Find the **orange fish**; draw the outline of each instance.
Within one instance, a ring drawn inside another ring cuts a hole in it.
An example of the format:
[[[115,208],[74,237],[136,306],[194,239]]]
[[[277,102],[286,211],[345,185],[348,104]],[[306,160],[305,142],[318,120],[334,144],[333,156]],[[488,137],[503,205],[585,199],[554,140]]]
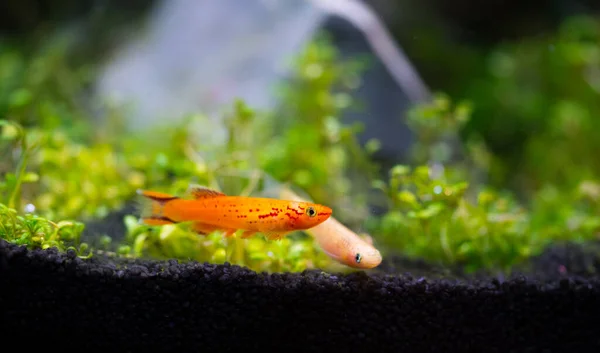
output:
[[[231,236],[239,230],[244,230],[240,238],[247,238],[261,232],[270,240],[279,240],[292,231],[309,229],[320,224],[329,218],[332,212],[331,208],[325,206],[307,202],[290,201],[266,198],[260,198],[237,196],[228,196],[221,192],[201,186],[193,185],[187,190],[192,199],[182,198],[154,191],[138,190],[138,194],[142,196],[138,204],[142,223],[149,225],[161,225],[185,222],[192,222],[192,227],[198,234],[208,234],[217,230],[224,231],[227,237]]]

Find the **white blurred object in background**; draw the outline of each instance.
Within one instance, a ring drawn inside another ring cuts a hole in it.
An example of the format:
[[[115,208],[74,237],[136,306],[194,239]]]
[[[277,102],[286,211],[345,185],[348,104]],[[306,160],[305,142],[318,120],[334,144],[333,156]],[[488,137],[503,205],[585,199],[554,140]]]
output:
[[[330,16],[342,18],[360,31],[372,51],[379,59],[385,69],[370,73],[371,78],[386,71],[400,91],[390,98],[391,91],[383,86],[380,78],[367,89],[373,92],[384,89],[389,93],[371,102],[371,110],[357,116],[366,126],[367,138],[379,138],[387,154],[394,156],[408,144],[407,132],[401,121],[401,112],[408,104],[429,99],[429,91],[400,48],[396,44],[380,19],[366,4],[358,0],[163,0],[149,16],[146,29],[143,34],[124,46],[107,65],[98,85],[100,96],[120,105],[125,104],[129,107],[128,124],[130,128],[145,127],[180,119],[189,114],[202,113],[212,118],[215,124],[211,131],[195,131],[199,138],[210,139],[209,143],[221,143],[225,137],[221,120],[223,110],[231,106],[234,99],[241,98],[254,109],[272,109],[278,102],[273,90],[277,82],[286,76],[292,60]],[[366,93],[366,99],[374,100],[373,95]],[[391,104],[381,104],[382,99]]]
[[[267,109],[276,104],[272,90],[275,83],[283,74],[291,59],[312,36],[326,14],[306,1],[244,0],[169,0],[162,1],[149,17],[146,31],[142,37],[124,47],[107,66],[99,82],[99,93],[113,102],[131,105],[129,125],[135,127],[141,123],[146,126],[168,119],[178,119],[187,114],[200,112],[209,115],[216,115],[236,98],[243,98],[252,108]]]

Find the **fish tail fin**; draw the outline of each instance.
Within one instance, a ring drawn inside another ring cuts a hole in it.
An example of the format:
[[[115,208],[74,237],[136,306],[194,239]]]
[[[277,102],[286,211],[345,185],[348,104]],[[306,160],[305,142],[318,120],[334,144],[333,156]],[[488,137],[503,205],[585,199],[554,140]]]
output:
[[[163,193],[144,190],[137,190],[138,195],[136,206],[140,219],[140,223],[148,225],[162,225],[175,223],[177,222],[164,214],[164,205],[173,200],[180,199],[178,197]]]

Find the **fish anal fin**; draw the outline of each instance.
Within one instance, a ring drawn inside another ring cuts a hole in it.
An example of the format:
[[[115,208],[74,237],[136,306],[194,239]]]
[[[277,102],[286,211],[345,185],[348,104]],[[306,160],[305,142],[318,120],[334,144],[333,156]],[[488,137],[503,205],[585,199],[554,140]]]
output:
[[[222,196],[226,196],[225,194],[219,191],[203,186],[196,184],[190,184],[185,194],[194,199],[202,199],[218,197]]]
[[[280,240],[286,235],[291,232],[263,232],[263,233],[267,239],[271,241],[276,240]]]
[[[255,235],[258,232],[251,230],[247,230],[245,231],[244,231],[240,237],[240,238],[245,239],[249,238]]]
[[[220,231],[224,232],[224,236],[226,237],[230,237],[232,236],[236,233],[237,229],[235,229],[223,228],[204,223],[200,222],[194,222],[191,226],[192,230],[199,234],[203,235],[207,235],[215,231]]]
[[[172,224],[177,223],[165,217],[149,217],[147,218],[142,218],[140,219],[140,223],[147,224],[145,225],[155,226]]]
[[[219,229],[219,228],[209,224],[207,224],[200,222],[193,222],[191,226],[192,230],[197,233],[203,235],[207,235],[213,232],[214,231]]]

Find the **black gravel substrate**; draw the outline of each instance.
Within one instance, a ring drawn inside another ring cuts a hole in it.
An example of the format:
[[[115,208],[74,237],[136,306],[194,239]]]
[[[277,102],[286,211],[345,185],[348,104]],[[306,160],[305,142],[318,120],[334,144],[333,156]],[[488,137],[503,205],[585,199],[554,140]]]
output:
[[[160,351],[193,352],[460,352],[600,352],[600,282],[590,269],[572,278],[567,277],[569,269],[554,256],[540,257],[541,264],[548,263],[543,274],[533,277],[440,279],[440,274],[422,277],[411,275],[407,263],[397,263],[405,269],[402,274],[369,273],[359,272],[347,275],[335,275],[312,271],[296,274],[259,274],[237,266],[190,263],[112,260],[98,256],[83,261],[72,254],[59,254],[56,250],[32,251],[0,241],[0,305],[2,309],[0,332],[6,352],[38,347],[82,352],[103,351],[155,352]],[[550,251],[568,258],[573,251],[561,249]],[[395,268],[388,263],[382,268]]]

